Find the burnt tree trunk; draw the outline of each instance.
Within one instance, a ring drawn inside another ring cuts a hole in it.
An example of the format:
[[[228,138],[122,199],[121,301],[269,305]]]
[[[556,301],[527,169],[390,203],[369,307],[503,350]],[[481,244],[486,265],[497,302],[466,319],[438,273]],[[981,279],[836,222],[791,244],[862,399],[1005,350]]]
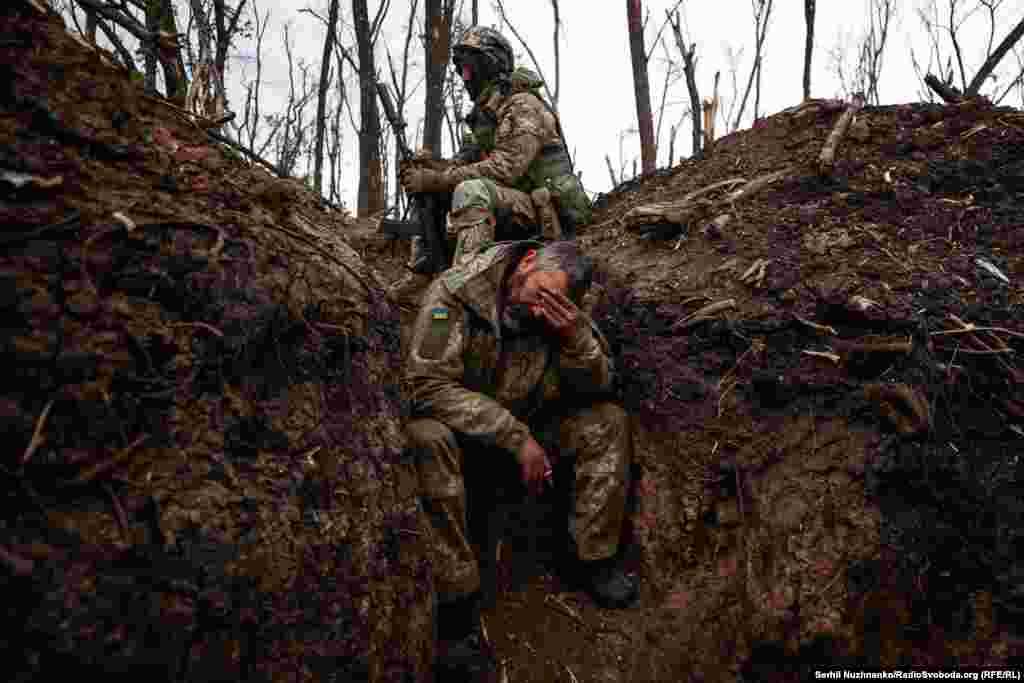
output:
[[[695,53],[695,43],[692,43],[688,51],[683,52],[685,78],[691,102],[692,124],[693,156],[698,159],[702,154],[702,126],[701,117],[697,114],[702,110],[695,75],[696,62]]]
[[[324,142],[326,122],[326,107],[330,78],[332,50],[335,39],[335,29],[337,22],[339,0],[331,0],[329,10],[328,20],[323,52],[320,78],[318,92],[318,102],[316,119],[314,177],[314,189],[318,195],[322,190],[322,176],[324,156]]]
[[[650,101],[650,90],[644,41],[641,0],[627,0],[627,12],[631,54],[638,125],[641,142],[641,152],[642,172],[646,174],[655,171],[655,149],[653,118]]]
[[[803,96],[805,100],[810,99],[811,79],[811,72],[814,36],[814,28],[816,4],[816,0],[805,0],[806,41],[805,42],[803,84]]]
[[[158,54],[158,43],[157,36],[160,24],[160,7],[161,3],[156,0],[149,0],[146,5],[145,20],[145,28],[148,33],[144,47],[144,88],[147,93],[156,94]]]
[[[373,50],[373,40],[368,13],[366,0],[352,0],[353,19],[359,58],[360,105],[359,163],[360,173],[357,204],[359,217],[363,217],[377,212],[384,207],[383,184],[380,154],[380,125],[375,85],[376,77]]]
[[[1024,19],[1022,19],[991,54],[973,78],[964,94],[969,97],[978,95],[982,85],[1005,55],[1024,35]]]
[[[214,59],[214,71],[213,78],[217,97],[226,110],[228,101],[225,83],[225,75],[229,48],[234,37],[240,30],[240,19],[247,0],[239,1],[233,12],[229,12],[225,5],[224,0],[214,0],[214,16],[216,24],[216,51]]]
[[[98,24],[98,14],[94,11],[86,10],[86,37],[89,42],[94,45],[96,44],[96,39]]]
[[[166,97],[179,106],[184,106],[188,88],[188,84],[180,47],[177,42],[176,37],[178,33],[173,4],[171,0],[150,0],[157,5],[159,30],[163,35],[158,38],[158,54],[164,74],[165,81]]]
[[[442,149],[442,130],[444,115],[444,80],[450,49],[452,17],[454,6],[454,0],[425,0],[425,19],[426,33],[424,40],[426,67],[426,95],[424,129],[424,146],[430,148],[433,158],[440,159]]]

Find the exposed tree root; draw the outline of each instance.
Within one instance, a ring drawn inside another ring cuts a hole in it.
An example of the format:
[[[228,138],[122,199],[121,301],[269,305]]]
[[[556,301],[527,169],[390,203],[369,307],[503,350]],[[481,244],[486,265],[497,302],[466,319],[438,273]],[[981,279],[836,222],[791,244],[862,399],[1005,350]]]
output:
[[[854,117],[863,105],[861,98],[856,98],[847,107],[838,120],[835,126],[829,135],[819,157],[819,170],[822,175],[829,175],[834,168],[836,151],[852,122]]]
[[[670,329],[674,332],[684,330],[705,321],[713,319],[721,312],[727,310],[735,308],[735,299],[729,299],[710,304],[685,317],[674,324]]]

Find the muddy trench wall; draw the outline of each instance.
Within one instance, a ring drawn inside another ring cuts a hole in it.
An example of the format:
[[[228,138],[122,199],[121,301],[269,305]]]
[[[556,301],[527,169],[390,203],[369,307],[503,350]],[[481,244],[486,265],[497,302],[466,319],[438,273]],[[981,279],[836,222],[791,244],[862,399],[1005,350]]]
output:
[[[239,162],[72,38],[55,15],[41,15],[28,4],[7,3],[0,13],[0,328],[0,362],[6,373],[0,393],[0,432],[5,438],[0,536],[0,580],[6,627],[1,642],[9,680],[50,680],[68,670],[122,680],[194,681],[421,680],[430,673],[432,578],[412,484],[401,461],[398,326],[383,299],[379,280],[338,234],[347,217],[324,212],[302,189]]]

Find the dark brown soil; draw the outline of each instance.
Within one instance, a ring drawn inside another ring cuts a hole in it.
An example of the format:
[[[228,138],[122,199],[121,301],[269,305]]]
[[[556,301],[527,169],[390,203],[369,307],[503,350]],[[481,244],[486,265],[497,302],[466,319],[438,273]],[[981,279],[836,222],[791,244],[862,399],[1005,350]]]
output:
[[[615,347],[621,399],[635,417],[637,458],[624,561],[644,582],[639,605],[619,612],[600,610],[558,572],[559,533],[544,533],[533,555],[524,520],[513,514],[499,554],[496,603],[484,616],[508,682],[806,679],[815,667],[1011,666],[1024,662],[1024,579],[1018,559],[1024,547],[1022,341],[1024,337],[1024,114],[975,102],[959,106],[908,105],[864,109],[826,179],[817,173],[817,156],[840,111],[827,105],[808,117],[785,111],[716,142],[708,155],[615,190],[579,239],[602,268],[588,307]],[[66,667],[131,680],[426,680],[431,644],[430,571],[409,480],[400,464],[399,320],[380,298],[381,285],[400,276],[405,247],[378,240],[371,224],[321,210],[302,187],[245,166],[67,36],[59,22],[16,3],[0,10],[0,302],[7,382],[0,396],[0,428],[9,441],[0,532],[0,575],[7,627],[2,641],[12,680],[45,680]],[[675,200],[722,180],[791,168],[787,177],[729,208],[733,221],[716,232],[702,219],[641,232],[629,210]],[[705,305],[732,299],[733,306],[690,326],[676,325]],[[767,260],[763,277],[748,285],[741,280],[758,260]],[[547,530],[561,528],[556,504],[546,500]],[[24,184],[24,174],[62,181]],[[112,213],[134,221],[130,231]]]
[[[621,398],[638,419],[638,503],[627,560],[645,580],[638,608],[613,613],[598,609],[580,592],[566,597],[583,619],[580,625],[544,601],[568,588],[549,575],[505,596],[490,619],[500,655],[507,658],[509,681],[549,681],[799,680],[821,666],[1018,666],[1024,659],[1022,578],[1017,561],[1024,539],[1021,489],[1024,399],[1017,357],[1024,347],[1021,279],[1024,275],[1024,114],[973,103],[957,107],[911,105],[865,109],[859,117],[867,134],[842,143],[833,176],[819,178],[816,157],[839,112],[799,122],[784,112],[718,141],[705,160],[691,161],[612,192],[581,240],[606,273],[592,310],[619,354]],[[703,224],[667,225],[644,239],[617,222],[633,207],[669,201],[726,178],[757,176],[796,164],[790,177],[737,204],[732,223],[719,235],[707,236]],[[734,298],[735,307],[711,321],[674,333],[673,324],[707,303]],[[739,278],[758,258],[770,260],[760,285],[746,286]],[[948,335],[938,333],[959,328],[952,317],[998,331]],[[979,265],[978,258],[997,266],[1009,284]],[[803,352],[834,353],[835,361]]]
[[[413,488],[401,464],[398,323],[383,299],[379,278],[338,235],[348,216],[324,212],[301,185],[250,167],[210,142],[203,132],[68,36],[58,16],[41,16],[26,3],[14,2],[0,8],[0,355],[6,375],[0,394],[0,430],[8,444],[1,468],[0,589],[3,597],[5,681],[56,680],[70,672],[103,680],[203,681],[406,680],[427,677],[431,660],[431,574]]]
[[[636,506],[624,559],[645,581],[639,606],[619,613],[601,610],[559,577],[555,561],[532,571],[517,568],[516,554],[530,546],[521,529],[510,532],[498,572],[499,602],[485,617],[509,681],[810,680],[815,667],[1018,666],[1024,659],[1024,583],[1016,559],[1024,542],[1020,450],[1024,442],[1024,398],[1018,361],[1024,332],[1021,280],[1024,275],[1024,113],[970,102],[960,106],[907,105],[864,109],[856,132],[841,144],[834,173],[823,179],[816,170],[819,151],[841,110],[827,106],[809,120],[784,112],[718,141],[706,157],[625,185],[600,200],[596,220],[579,238],[604,271],[590,308],[618,353],[621,398],[637,419]],[[704,231],[705,223],[663,225],[643,236],[629,229],[629,209],[678,200],[690,192],[733,177],[751,178],[793,166],[791,175],[732,208],[733,222],[717,234]],[[709,321],[675,332],[672,326],[706,304],[729,299],[736,305]],[[740,278],[758,258],[770,260],[760,284],[745,285]],[[383,244],[364,237],[382,269],[398,263]],[[961,328],[953,317],[995,331],[938,335]],[[978,258],[998,268],[1009,284],[979,264]]]

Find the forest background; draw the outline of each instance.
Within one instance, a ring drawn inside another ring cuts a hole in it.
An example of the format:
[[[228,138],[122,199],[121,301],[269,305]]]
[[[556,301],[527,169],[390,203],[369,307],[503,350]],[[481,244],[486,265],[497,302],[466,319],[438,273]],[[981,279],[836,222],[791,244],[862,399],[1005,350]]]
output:
[[[435,156],[450,156],[460,137],[458,118],[472,106],[448,65],[450,46],[466,25],[481,24],[500,29],[515,47],[517,63],[539,72],[547,83],[547,96],[560,114],[575,167],[592,195],[701,151],[714,140],[808,97],[863,98],[869,105],[937,100],[924,78],[929,74],[958,91],[985,95],[998,105],[1024,106],[1024,0],[789,0],[639,0],[588,2],[575,0],[52,0],[73,33],[99,48],[145,86],[193,114],[197,123],[251,160],[283,176],[300,177],[332,204],[366,216],[405,203],[396,181],[398,160],[394,131],[384,117],[375,82],[388,84],[412,148],[429,147]]]

